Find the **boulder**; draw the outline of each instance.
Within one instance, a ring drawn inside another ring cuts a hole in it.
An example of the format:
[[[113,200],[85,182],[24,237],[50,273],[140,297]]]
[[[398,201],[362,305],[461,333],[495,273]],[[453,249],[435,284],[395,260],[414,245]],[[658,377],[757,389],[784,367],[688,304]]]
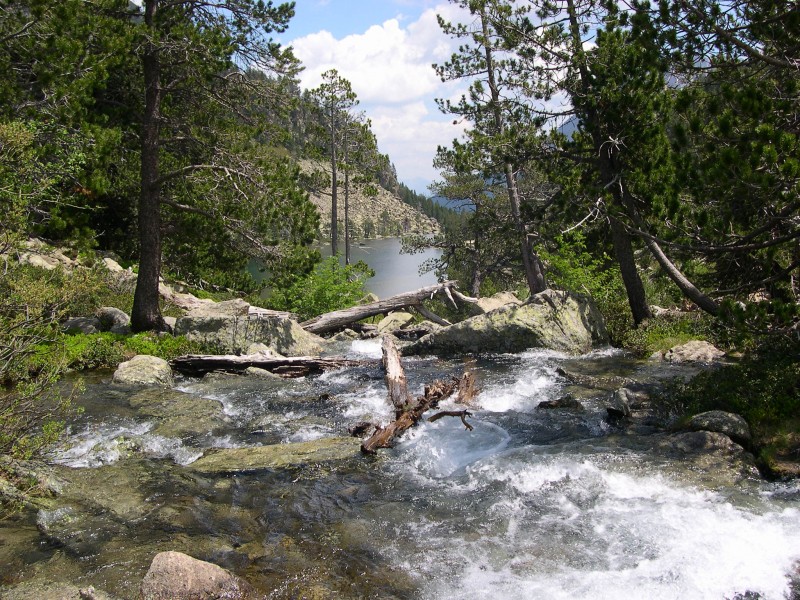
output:
[[[180,552],[169,551],[156,554],[140,587],[140,599],[145,600],[237,600],[255,597],[255,592],[247,582],[216,565],[193,558]]]
[[[404,328],[413,322],[414,318],[412,314],[405,312],[399,311],[397,312],[392,312],[380,321],[377,326],[379,333],[389,333]]]
[[[322,338],[307,332],[293,320],[276,316],[260,316],[253,318],[246,314],[237,316],[230,315],[200,316],[193,313],[178,319],[175,326],[175,335],[184,335],[189,339],[195,340],[214,346],[223,353],[244,353],[252,343],[262,343],[284,356],[301,356],[318,355],[321,351],[324,342]]]
[[[739,415],[732,413],[719,410],[713,410],[694,415],[687,423],[686,428],[692,431],[707,431],[720,433],[726,435],[734,442],[748,448],[752,440],[749,426],[745,419]]]
[[[186,316],[197,317],[228,317],[247,316],[251,305],[239,298],[220,302],[203,301],[190,309]]]
[[[71,334],[81,333],[86,334],[91,334],[98,333],[101,329],[102,325],[99,319],[95,317],[73,317],[64,322],[62,328],[64,332]]]
[[[100,321],[100,331],[110,331],[113,333],[128,333],[130,330],[129,326],[130,322],[130,317],[123,311],[114,307],[101,307],[95,312],[95,317]]]
[[[113,376],[111,383],[125,385],[163,386],[170,387],[174,384],[171,368],[166,360],[157,357],[146,355],[137,355],[130,360],[120,364]]]
[[[635,396],[628,389],[623,387],[616,390],[611,397],[606,403],[606,410],[609,417],[613,420],[617,420],[630,417],[631,415],[631,405],[635,400]]]
[[[491,296],[478,299],[476,306],[484,313],[490,312],[507,305],[520,305],[523,303],[511,292],[505,291],[503,292],[499,292]]]
[[[295,467],[330,461],[344,460],[359,455],[361,440],[348,437],[334,437],[294,443],[278,444],[256,447],[228,448],[211,451],[190,465],[192,469],[206,473],[232,473]]]
[[[498,352],[519,352],[529,348],[547,348],[572,354],[587,353],[594,345],[607,344],[607,337],[602,317],[592,302],[585,297],[552,290],[547,290],[532,297],[528,303],[521,305],[508,305],[482,315],[475,316],[427,335],[402,349],[403,355],[424,354],[450,355],[465,353]]]
[[[269,358],[286,358],[275,351],[271,348],[265,344],[261,343],[252,343],[246,350],[245,354],[250,355],[262,355]]]
[[[664,353],[664,360],[675,363],[694,362],[709,363],[717,361],[724,357],[725,353],[706,341],[693,340],[684,344],[673,347]]]

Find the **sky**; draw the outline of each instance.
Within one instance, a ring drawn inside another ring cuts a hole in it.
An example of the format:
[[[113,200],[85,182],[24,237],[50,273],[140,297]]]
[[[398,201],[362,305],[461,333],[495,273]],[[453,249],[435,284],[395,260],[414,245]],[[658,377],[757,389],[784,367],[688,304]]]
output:
[[[388,154],[396,168],[399,180],[420,193],[428,193],[427,186],[439,176],[432,164],[438,145],[447,146],[463,132],[463,125],[454,125],[452,116],[440,114],[435,102],[436,98],[459,98],[467,86],[462,82],[441,82],[431,65],[447,61],[456,48],[455,43],[441,32],[435,15],[440,14],[449,20],[458,20],[458,9],[446,0],[296,0],[296,13],[287,31],[277,39],[283,44],[292,46],[305,67],[300,76],[301,86],[307,90],[319,86],[322,72],[335,68],[341,76],[349,80],[360,101],[358,109],[363,110],[371,121],[381,152]]]

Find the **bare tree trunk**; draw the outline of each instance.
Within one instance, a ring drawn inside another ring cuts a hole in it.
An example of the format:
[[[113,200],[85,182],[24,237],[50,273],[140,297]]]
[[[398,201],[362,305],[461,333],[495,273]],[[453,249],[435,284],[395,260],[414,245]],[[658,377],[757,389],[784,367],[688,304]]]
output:
[[[338,208],[337,185],[337,163],[335,114],[334,103],[332,103],[330,116],[331,122],[331,149],[330,154],[331,158],[332,178],[332,193],[331,216],[331,252],[332,256],[338,255]]]
[[[631,238],[625,230],[624,226],[615,218],[611,218],[610,226],[615,257],[618,264],[626,291],[634,323],[637,327],[641,322],[653,316],[647,302],[644,287],[638,272],[633,251]]]
[[[456,281],[450,281],[393,296],[389,298],[371,303],[335,311],[321,315],[300,324],[307,331],[318,334],[334,331],[366,318],[373,316],[407,308],[417,308],[422,306],[422,302],[439,292],[447,294],[450,288],[455,287]],[[458,294],[458,298],[463,298],[467,301],[472,300]]]
[[[165,330],[166,326],[159,308],[159,282],[161,263],[161,235],[159,167],[161,90],[160,85],[160,63],[157,48],[151,44],[144,52],[142,59],[143,73],[146,89],[141,141],[141,185],[138,212],[139,242],[139,268],[131,318],[132,331]],[[159,0],[146,0],[144,20],[147,26],[153,28]]]
[[[348,129],[345,123],[344,136],[344,164],[345,172],[344,207],[345,215],[344,219],[345,237],[345,264],[349,265],[351,261],[350,258],[350,238],[349,215],[349,167],[348,163],[349,157],[349,152],[347,136]]]

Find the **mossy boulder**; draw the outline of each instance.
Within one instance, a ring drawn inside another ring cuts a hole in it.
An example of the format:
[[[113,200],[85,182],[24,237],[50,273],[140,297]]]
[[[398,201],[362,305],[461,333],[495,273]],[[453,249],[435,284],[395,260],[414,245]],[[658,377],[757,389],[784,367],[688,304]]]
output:
[[[252,343],[262,343],[283,356],[302,356],[317,355],[321,352],[324,340],[306,331],[293,320],[275,316],[259,316],[219,314],[188,315],[178,319],[175,326],[175,335],[185,335],[188,339],[199,341],[216,348],[223,353],[245,353]]]
[[[137,355],[128,361],[121,363],[113,375],[112,382],[120,385],[143,386],[162,386],[171,387],[174,383],[171,369],[168,362],[158,357],[146,355]]]
[[[466,353],[505,352],[518,352],[531,348],[546,348],[576,355],[590,351],[596,345],[606,344],[608,340],[602,316],[592,302],[588,298],[559,291],[547,290],[532,297],[528,303],[521,305],[510,304],[481,315],[475,316],[427,335],[401,350],[404,355],[424,354],[451,355]]]

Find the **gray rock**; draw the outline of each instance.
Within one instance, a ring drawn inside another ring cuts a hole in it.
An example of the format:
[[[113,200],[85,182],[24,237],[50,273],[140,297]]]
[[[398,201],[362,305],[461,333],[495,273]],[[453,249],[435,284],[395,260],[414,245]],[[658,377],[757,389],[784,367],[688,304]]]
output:
[[[542,401],[537,405],[536,409],[562,409],[576,411],[580,412],[584,411],[584,405],[570,394],[567,394],[557,399]]]
[[[613,419],[619,419],[626,418],[631,416],[631,393],[625,388],[621,388],[616,390],[606,404],[606,409],[609,416]]]
[[[212,600],[216,599],[237,600],[255,597],[255,592],[247,582],[216,565],[193,558],[180,552],[169,551],[156,554],[140,588],[140,596],[142,600]]]
[[[403,355],[424,354],[448,355],[464,353],[499,352],[518,352],[529,348],[542,347],[574,354],[580,354],[589,351],[594,345],[607,343],[607,337],[602,317],[592,302],[584,297],[547,289],[522,305],[509,305],[438,330],[403,348]]]
[[[62,328],[66,333],[75,334],[77,333],[90,334],[98,333],[101,329],[101,321],[95,317],[74,317],[69,319],[63,324]]]
[[[100,331],[108,331],[117,332],[124,328],[128,328],[129,332],[130,317],[123,311],[114,307],[101,307],[95,312],[95,317],[100,321]]]
[[[359,454],[360,440],[348,437],[335,437],[303,442],[263,446],[226,449],[220,449],[210,452],[191,464],[189,468],[206,473],[233,473],[269,469],[291,468],[311,464],[349,459]]]
[[[254,343],[249,345],[245,353],[245,354],[250,355],[256,355],[254,354],[262,355],[269,358],[284,358],[283,356],[265,344],[261,343]]]
[[[218,401],[189,394],[175,390],[159,388],[148,388],[137,393],[129,398],[129,405],[136,410],[139,415],[154,418],[158,421],[152,433],[169,438],[182,438],[210,433],[226,425],[223,408]]]
[[[696,362],[709,363],[717,361],[724,357],[725,353],[706,341],[693,340],[684,344],[676,346],[668,350],[664,355],[664,360],[675,363],[692,362]]]
[[[735,442],[745,447],[749,447],[752,440],[750,429],[748,424],[744,418],[739,415],[719,410],[714,410],[695,415],[687,422],[686,428],[692,431],[707,431],[720,433],[726,435]]]
[[[171,369],[167,361],[157,357],[146,355],[137,355],[130,360],[120,364],[113,376],[112,383],[124,385],[164,386],[171,387],[174,382]]]
[[[507,305],[520,305],[523,303],[511,292],[505,291],[503,292],[499,292],[491,296],[478,299],[476,306],[484,313],[490,312]]]
[[[170,332],[174,332],[177,320],[177,317],[166,316],[162,318],[164,319],[164,321],[168,328],[169,333]]]
[[[377,325],[379,333],[389,333],[404,328],[414,321],[414,316],[406,312],[399,311],[391,313],[381,320]]]
[[[117,597],[90,586],[82,587],[69,583],[27,581],[11,589],[3,591],[2,599],[7,600],[115,600]]]
[[[262,343],[285,356],[297,356],[318,355],[321,351],[324,343],[323,339],[307,332],[293,320],[274,316],[263,316],[256,318],[246,316],[192,316],[188,315],[178,319],[175,328],[175,335],[185,335],[188,339],[197,340],[216,347],[223,353],[244,353],[252,343]]]
[[[220,302],[210,302],[201,303],[191,308],[187,315],[191,317],[234,317],[247,316],[251,305],[239,298]]]
[[[266,379],[283,379],[279,376],[265,369],[253,366],[245,368],[244,375],[251,377]]]

